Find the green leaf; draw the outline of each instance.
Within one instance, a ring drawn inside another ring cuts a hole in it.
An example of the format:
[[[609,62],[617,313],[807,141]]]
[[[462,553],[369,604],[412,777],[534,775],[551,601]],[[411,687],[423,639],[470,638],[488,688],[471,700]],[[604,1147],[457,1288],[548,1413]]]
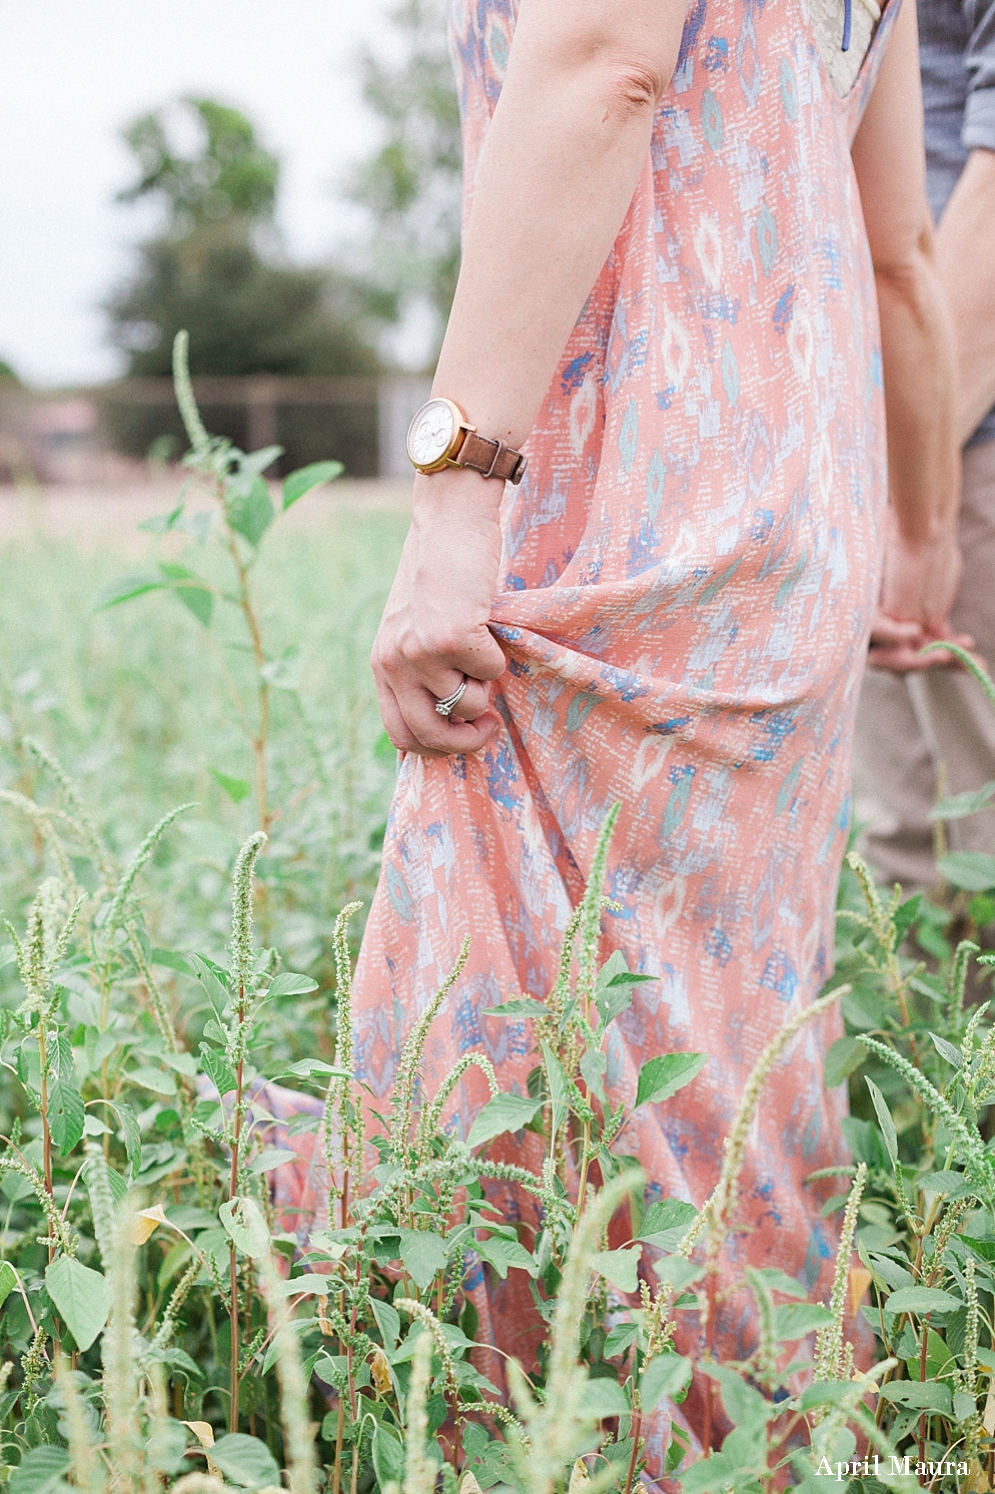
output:
[[[919,1382],[906,1380],[889,1382],[880,1386],[879,1394],[882,1398],[904,1407],[935,1411],[948,1416],[952,1414],[952,1397],[950,1387],[935,1381]]]
[[[834,1089],[840,1084],[863,1062],[867,1055],[867,1051],[855,1037],[845,1036],[833,1042],[826,1055],[824,1073],[825,1088]]]
[[[819,1329],[826,1326],[833,1321],[832,1314],[828,1309],[818,1304],[802,1303],[794,1303],[776,1306],[773,1315],[774,1339],[779,1342],[798,1340]]]
[[[964,792],[941,799],[930,811],[930,818],[936,820],[950,820],[973,815],[985,807],[995,796],[995,781],[990,781],[977,790]]]
[[[17,1274],[9,1261],[3,1260],[0,1264],[0,1309],[17,1284]]]
[[[708,1061],[708,1054],[683,1052],[662,1055],[650,1060],[642,1066],[639,1075],[635,1109],[646,1103],[659,1103],[669,1098],[694,1079]]]
[[[184,1424],[171,1418],[165,1418],[152,1433],[147,1445],[147,1455],[149,1467],[166,1474],[175,1474],[181,1465],[188,1442],[188,1433]]]
[[[212,589],[197,575],[185,567],[170,563],[161,563],[159,569],[168,580],[170,589],[176,597],[197,619],[205,627],[209,626],[213,614],[214,596]]]
[[[533,1278],[537,1273],[538,1269],[534,1256],[518,1241],[507,1239],[501,1236],[492,1236],[487,1240],[473,1240],[473,1247],[484,1261],[493,1266],[502,1280],[506,1278],[509,1268],[525,1269]]]
[[[634,1294],[638,1289],[638,1264],[642,1251],[642,1244],[636,1244],[629,1247],[606,1251],[596,1252],[591,1256],[591,1267],[620,1291]]]
[[[278,1465],[264,1442],[258,1439],[242,1433],[231,1433],[221,1438],[210,1450],[211,1461],[219,1468],[226,1479],[246,1489],[254,1489],[266,1486],[280,1487],[280,1474]]]
[[[512,1094],[499,1094],[485,1105],[475,1119],[467,1137],[467,1145],[472,1148],[490,1140],[499,1135],[520,1130],[533,1119],[542,1106],[542,1101]]]
[[[85,1112],[82,1094],[70,1081],[58,1080],[52,1086],[48,1099],[47,1119],[52,1138],[60,1153],[65,1156],[71,1153],[83,1135]]]
[[[215,768],[211,767],[208,771],[229,798],[236,804],[240,803],[251,794],[251,785],[247,780],[226,774]]]
[[[983,892],[995,887],[995,855],[981,852],[962,851],[950,853],[938,859],[936,866],[938,872],[954,886],[973,892]]]
[[[944,1170],[921,1175],[914,1180],[916,1188],[944,1197],[957,1198],[970,1194],[972,1190],[969,1180],[961,1173],[951,1170]]]
[[[863,1393],[860,1386],[852,1380],[837,1381],[818,1381],[809,1386],[803,1393],[799,1403],[800,1410],[806,1410],[821,1406],[835,1404],[857,1398]]]
[[[241,485],[242,491],[248,491],[251,483],[284,454],[284,447],[277,445],[271,445],[247,454],[243,454],[239,461],[237,483]]]
[[[81,1352],[89,1348],[104,1328],[110,1307],[110,1297],[106,1280],[102,1274],[87,1267],[71,1257],[61,1256],[47,1266],[45,1274],[45,1284],[49,1295],[73,1336]]]
[[[624,1355],[638,1338],[638,1328],[636,1324],[623,1322],[615,1325],[609,1332],[603,1348],[603,1358],[608,1359],[618,1356]]]
[[[318,983],[311,978],[304,975],[290,972],[285,972],[277,975],[268,987],[267,996],[305,995],[318,989]]]
[[[124,1077],[130,1082],[165,1097],[174,1097],[177,1092],[176,1082],[172,1074],[149,1065],[140,1065],[136,1068],[124,1071]]]
[[[956,1068],[960,1068],[963,1060],[961,1052],[954,1044],[930,1031],[930,1036],[937,1050],[946,1061]]]
[[[492,1015],[502,1017],[520,1016],[533,1017],[549,1017],[550,1013],[548,1008],[540,1001],[527,997],[521,997],[508,1000],[495,1007],[484,1009],[482,1015]]]
[[[750,1421],[759,1420],[765,1423],[779,1414],[779,1406],[775,1403],[768,1402],[761,1393],[749,1385],[732,1369],[722,1364],[712,1364],[702,1360],[699,1367],[706,1374],[720,1383],[723,1406],[734,1426],[749,1425]]]
[[[433,1232],[405,1229],[399,1231],[400,1241],[400,1256],[405,1269],[420,1289],[424,1290],[430,1285],[438,1273],[445,1268],[448,1258],[447,1248],[442,1238]]]
[[[713,1494],[737,1487],[738,1468],[730,1458],[721,1451],[695,1463],[677,1480],[685,1494]]]
[[[637,1238],[668,1252],[673,1251],[696,1216],[698,1212],[692,1204],[675,1198],[667,1198],[655,1201],[647,1210]]]
[[[226,513],[230,527],[256,549],[275,516],[275,512],[267,483],[262,477],[256,477],[247,493],[230,494],[226,503]]]
[[[590,1091],[604,1103],[607,1103],[603,1082],[607,1066],[607,1054],[600,1048],[590,1048],[581,1057],[579,1066],[581,1074],[587,1084]]]
[[[394,1350],[400,1337],[401,1325],[400,1317],[396,1309],[389,1303],[381,1299],[373,1297],[370,1304],[381,1335],[385,1350],[389,1354]]]
[[[9,1485],[9,1494],[46,1494],[57,1487],[70,1464],[70,1454],[66,1448],[45,1444],[31,1449],[11,1474]]]
[[[900,1289],[889,1296],[885,1305],[888,1311],[910,1313],[921,1316],[931,1312],[948,1312],[957,1310],[965,1304],[948,1292],[936,1288],[914,1287]]]
[[[615,1380],[602,1377],[587,1379],[582,1388],[579,1412],[585,1417],[600,1420],[612,1417],[627,1415],[632,1409],[621,1385]]]
[[[381,1491],[387,1488],[388,1484],[393,1483],[400,1486],[403,1479],[405,1462],[403,1445],[399,1437],[384,1422],[377,1422],[373,1434],[371,1451],[374,1469]]]
[[[117,1101],[114,1106],[121,1125],[122,1135],[131,1171],[132,1181],[136,1179],[141,1168],[142,1156],[141,1134],[138,1120],[133,1110],[127,1104]]]
[[[235,1245],[247,1255],[257,1259],[267,1256],[271,1246],[270,1234],[263,1215],[254,1200],[244,1197],[236,1197],[219,1208],[219,1217],[226,1232]]]
[[[282,486],[283,507],[285,511],[307,493],[317,487],[330,482],[339,477],[345,469],[342,463],[333,460],[312,463],[288,475]]]
[[[106,609],[152,591],[164,589],[167,584],[160,573],[148,571],[127,573],[101,589],[93,605],[94,612]]]
[[[200,1049],[203,1068],[215,1087],[220,1098],[234,1090],[236,1086],[235,1076],[223,1055],[201,1042]]]
[[[869,1077],[865,1081],[871,1097],[888,1153],[893,1163],[898,1161],[898,1143],[896,1129],[886,1102],[880,1091]]]
[[[664,1398],[678,1394],[690,1384],[692,1368],[689,1359],[675,1353],[665,1353],[656,1356],[644,1367],[640,1382],[640,1392],[644,1412],[653,1412]]]
[[[957,1423],[962,1423],[970,1419],[977,1409],[975,1397],[964,1391],[958,1391],[953,1396],[953,1413]]]
[[[769,1291],[778,1293],[796,1298],[805,1298],[807,1294],[806,1288],[797,1280],[778,1268],[768,1268],[756,1268],[753,1274],[761,1278]]]
[[[266,1147],[249,1163],[247,1170],[251,1173],[256,1174],[267,1173],[289,1162],[295,1162],[300,1160],[298,1154],[291,1150],[277,1147]]]

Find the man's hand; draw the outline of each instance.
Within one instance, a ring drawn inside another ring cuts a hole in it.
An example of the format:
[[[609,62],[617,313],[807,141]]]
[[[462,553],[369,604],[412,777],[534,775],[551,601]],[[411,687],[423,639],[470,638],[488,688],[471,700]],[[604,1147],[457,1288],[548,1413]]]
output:
[[[505,655],[488,626],[502,551],[498,515],[502,485],[467,470],[453,470],[416,478],[413,519],[371,656],[383,722],[391,741],[398,749],[432,757],[473,752],[483,747],[501,723],[491,704],[491,685],[506,669]],[[469,683],[451,718],[441,717],[435,710],[436,701],[456,691],[465,673]]]
[[[900,672],[916,672],[959,664],[954,655],[940,650],[922,657],[920,651],[926,644],[948,640],[969,649],[973,646],[973,638],[953,633],[949,615],[954,601],[962,562],[954,533],[948,529],[932,540],[912,542],[900,534],[893,510],[888,510],[889,532],[886,546],[881,599],[871,633],[868,664]]]

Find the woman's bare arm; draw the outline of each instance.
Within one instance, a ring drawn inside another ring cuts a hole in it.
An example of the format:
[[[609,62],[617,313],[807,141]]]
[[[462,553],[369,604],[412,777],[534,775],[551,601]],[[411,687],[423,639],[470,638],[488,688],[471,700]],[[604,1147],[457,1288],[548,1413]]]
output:
[[[654,112],[676,65],[687,0],[521,0],[506,77],[477,171],[459,282],[435,380],[435,391],[457,401],[482,433],[519,447],[530,431],[569,335],[616,238],[648,158]],[[487,626],[497,580],[501,484],[463,468],[416,478],[411,531],[372,655],[384,724],[397,747],[427,754],[472,751],[483,745],[498,725],[487,683],[504,672],[504,655]],[[455,688],[463,672],[472,677],[455,722],[441,720],[433,701]]]
[[[950,636],[949,617],[960,569],[955,533],[959,490],[959,457],[954,408],[955,382],[952,326],[936,266],[932,218],[927,199],[916,15],[913,0],[904,0],[881,70],[853,146],[852,154],[874,266],[880,314],[889,460],[889,529],[879,618],[872,639],[871,661],[899,669],[925,667],[916,652],[927,641]],[[929,662],[946,662],[949,656],[932,655]]]

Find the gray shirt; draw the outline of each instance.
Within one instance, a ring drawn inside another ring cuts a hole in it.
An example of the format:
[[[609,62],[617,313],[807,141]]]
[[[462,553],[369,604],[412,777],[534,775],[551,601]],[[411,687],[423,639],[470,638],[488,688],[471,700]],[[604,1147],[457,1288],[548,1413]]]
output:
[[[934,216],[939,219],[972,148],[995,150],[995,0],[918,0],[918,10],[925,117],[928,191]],[[995,409],[980,425],[971,441],[995,439]]]

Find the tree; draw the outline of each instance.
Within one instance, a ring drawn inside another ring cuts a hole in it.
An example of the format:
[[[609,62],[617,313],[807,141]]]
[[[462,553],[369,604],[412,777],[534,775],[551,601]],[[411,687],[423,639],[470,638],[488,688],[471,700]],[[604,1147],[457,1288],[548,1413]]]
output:
[[[129,375],[168,375],[173,339],[181,328],[189,332],[191,372],[195,375],[335,375],[376,373],[382,365],[371,341],[374,315],[382,306],[360,281],[342,273],[290,265],[281,255],[274,223],[280,163],[258,140],[252,124],[237,110],[205,98],[188,98],[173,112],[161,110],[137,119],[124,134],[139,167],[136,181],[119,196],[124,203],[150,199],[160,206],[163,227],[139,248],[136,273],[108,302],[113,342],[126,353]],[[284,411],[280,437],[297,463],[318,456],[339,455],[354,472],[372,470],[376,412],[362,406],[328,411]],[[121,444],[144,452],[168,422],[164,413],[116,406],[109,416]],[[185,153],[175,140],[180,110],[193,118],[200,140],[192,153]],[[246,436],[237,412],[209,411],[214,424],[242,445]]]
[[[444,0],[403,0],[390,15],[399,43],[399,58],[391,63],[369,52],[362,59],[365,99],[385,125],[385,139],[378,152],[356,172],[350,195],[369,210],[376,226],[370,244],[377,283],[395,298],[398,315],[418,300],[432,308],[435,324],[433,360],[451,305],[459,267],[462,163],[458,101],[446,40]]]

